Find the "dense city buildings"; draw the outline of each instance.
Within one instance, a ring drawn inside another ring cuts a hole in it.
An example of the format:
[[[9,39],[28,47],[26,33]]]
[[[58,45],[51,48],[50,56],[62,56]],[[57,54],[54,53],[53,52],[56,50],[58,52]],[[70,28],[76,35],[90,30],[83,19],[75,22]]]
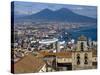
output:
[[[12,54],[13,58],[12,61],[14,61],[14,67],[15,73],[20,73],[37,72],[46,72],[59,71],[74,70],[89,69],[93,69],[97,68],[97,42],[88,38],[83,35],[81,35],[75,39],[71,39],[71,37],[67,34],[65,34],[67,41],[60,39],[59,41],[58,36],[62,34],[60,33],[59,33],[60,28],[59,30],[57,30],[53,29],[51,31],[49,27],[48,29],[46,28],[40,29],[36,28],[35,30],[34,26],[29,27],[27,25],[25,29],[20,27],[16,27],[16,31],[14,33],[14,37],[15,35],[14,41],[12,45],[15,46],[12,49],[12,50],[14,54]],[[61,37],[63,37],[62,35]],[[40,63],[40,67],[39,65]],[[61,31],[62,33],[62,30]]]
[[[14,21],[13,23],[12,21],[12,31],[11,52],[11,62],[12,73],[27,73],[46,72],[67,71],[72,70],[77,70],[92,69],[96,69],[97,67],[97,24],[95,20],[95,19],[84,16],[78,15],[74,13],[70,10],[66,8],[61,8],[61,9],[54,11],[52,11],[48,9],[44,9],[34,15],[28,16],[29,15],[25,16],[19,18],[15,16],[13,17]],[[70,15],[69,16],[67,15],[66,14],[66,13]],[[16,7],[15,11],[17,9]],[[46,15],[47,13],[48,15],[48,16]],[[31,19],[29,18],[30,16],[31,18]],[[60,14],[61,16],[58,15]],[[56,12],[56,16],[55,14]],[[35,20],[34,18],[35,16]],[[66,18],[67,16],[67,20]]]

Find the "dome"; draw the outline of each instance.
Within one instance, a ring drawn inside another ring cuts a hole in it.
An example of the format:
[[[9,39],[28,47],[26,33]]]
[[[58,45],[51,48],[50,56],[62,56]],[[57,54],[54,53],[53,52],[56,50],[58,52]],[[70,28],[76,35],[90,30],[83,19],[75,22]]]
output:
[[[87,38],[83,35],[81,35],[78,39],[78,41],[87,41]]]

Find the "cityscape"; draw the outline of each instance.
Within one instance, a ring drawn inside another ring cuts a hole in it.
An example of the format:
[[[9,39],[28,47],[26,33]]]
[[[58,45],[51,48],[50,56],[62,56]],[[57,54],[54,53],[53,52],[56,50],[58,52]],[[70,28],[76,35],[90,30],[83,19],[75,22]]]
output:
[[[95,6],[87,6],[75,5],[57,4],[43,3],[27,2],[15,1],[11,3],[11,72],[16,74],[23,73],[29,73],[48,72],[66,71],[77,70],[82,70],[93,69],[97,69],[97,43],[97,7]]]

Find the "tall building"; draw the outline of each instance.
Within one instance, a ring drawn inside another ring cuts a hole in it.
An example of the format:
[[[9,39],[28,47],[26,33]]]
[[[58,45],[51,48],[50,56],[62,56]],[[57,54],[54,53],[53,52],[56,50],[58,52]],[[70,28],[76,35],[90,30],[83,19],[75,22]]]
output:
[[[78,38],[77,42],[77,46],[76,51],[73,52],[73,57],[72,55],[73,59],[72,57],[73,60],[72,65],[73,65],[73,69],[88,69],[93,68],[93,64],[92,66],[93,61],[93,57],[94,51],[93,53],[94,50],[93,49],[89,49],[91,45],[90,46],[91,42],[90,39],[88,42],[88,39],[83,35],[82,35]]]
[[[88,47],[87,42],[87,38],[83,35],[82,35],[78,38],[77,43],[77,47],[76,51],[88,51],[87,45]]]

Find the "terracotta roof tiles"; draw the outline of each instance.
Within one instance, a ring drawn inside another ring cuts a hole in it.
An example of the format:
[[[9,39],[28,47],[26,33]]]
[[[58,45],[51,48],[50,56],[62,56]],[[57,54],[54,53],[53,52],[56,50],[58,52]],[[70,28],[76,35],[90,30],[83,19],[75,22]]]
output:
[[[18,62],[14,63],[14,73],[27,73],[38,72],[43,66],[44,65],[46,64],[40,59],[36,57],[31,54],[30,54],[28,55],[27,55],[20,60]]]

